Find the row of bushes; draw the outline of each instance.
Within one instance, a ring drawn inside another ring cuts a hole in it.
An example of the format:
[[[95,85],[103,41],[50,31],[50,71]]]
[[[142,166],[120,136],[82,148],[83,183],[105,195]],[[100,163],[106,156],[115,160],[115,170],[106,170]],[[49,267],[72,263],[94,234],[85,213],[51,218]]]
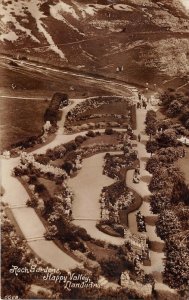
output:
[[[61,115],[59,111],[59,108],[61,108],[64,106],[68,105],[68,96],[67,94],[59,93],[55,93],[53,96],[48,108],[46,110],[44,116],[44,121],[50,121],[52,125],[56,125],[57,121],[60,119]]]
[[[185,182],[183,175],[178,168],[174,166],[175,161],[180,157],[184,156],[185,154],[183,147],[177,140],[178,132],[175,128],[168,129],[167,125],[169,122],[161,121],[161,131],[158,127],[160,123],[156,119],[155,113],[150,112],[147,115],[146,122],[147,126],[154,126],[154,138],[147,143],[147,151],[155,154],[147,161],[146,168],[152,175],[152,177],[149,185],[149,189],[152,194],[150,197],[151,208],[153,213],[159,214],[156,226],[157,235],[162,239],[165,240],[166,259],[164,273],[164,279],[167,284],[173,288],[183,290],[187,288],[189,269],[189,264],[186,257],[189,253],[187,249],[187,237],[184,242],[182,238],[183,233],[186,229],[187,217],[180,213],[182,210],[187,211],[189,216],[188,204],[189,206],[189,190]],[[178,240],[182,240],[181,244],[178,248]]]

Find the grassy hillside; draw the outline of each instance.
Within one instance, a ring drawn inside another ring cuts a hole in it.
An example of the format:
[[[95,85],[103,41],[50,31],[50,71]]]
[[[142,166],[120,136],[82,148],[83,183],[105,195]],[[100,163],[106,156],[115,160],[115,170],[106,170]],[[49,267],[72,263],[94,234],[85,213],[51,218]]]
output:
[[[189,73],[189,14],[179,0],[164,0],[160,1],[152,0],[122,0],[117,1],[111,0],[98,0],[92,2],[88,0],[63,0],[59,1],[47,0],[36,0],[33,4],[27,0],[11,1],[3,0],[0,6],[1,16],[0,27],[2,32],[0,36],[1,52],[10,54],[17,57],[26,57],[30,59],[73,68],[118,78],[124,80],[143,84],[147,82],[160,84],[172,77],[181,77]],[[123,72],[116,72],[116,67],[123,66]]]

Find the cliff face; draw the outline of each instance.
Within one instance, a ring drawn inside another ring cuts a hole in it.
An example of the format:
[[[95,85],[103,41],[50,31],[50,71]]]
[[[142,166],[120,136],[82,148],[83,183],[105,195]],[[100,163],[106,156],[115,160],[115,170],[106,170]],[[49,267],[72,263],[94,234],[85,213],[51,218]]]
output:
[[[127,80],[141,83],[146,81],[153,82],[162,82],[170,76],[185,76],[189,69],[189,47],[188,43],[189,31],[189,14],[179,0],[126,0],[122,1],[106,0],[93,1],[85,0],[66,0],[62,1],[48,0],[41,0],[31,1],[27,0],[11,1],[3,0],[0,6],[0,27],[1,31],[0,40],[2,52],[22,56],[29,58],[50,62],[54,64],[62,65],[111,76],[121,77]],[[125,67],[122,74],[114,74],[118,65]]]

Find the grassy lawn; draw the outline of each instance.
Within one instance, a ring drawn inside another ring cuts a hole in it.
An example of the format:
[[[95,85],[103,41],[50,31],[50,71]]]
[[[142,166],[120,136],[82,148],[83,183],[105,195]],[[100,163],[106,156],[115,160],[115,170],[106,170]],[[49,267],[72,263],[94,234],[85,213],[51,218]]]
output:
[[[92,137],[88,137],[81,145],[81,150],[83,147],[87,147],[91,146],[104,144],[115,145],[120,143],[118,137],[117,133],[111,135],[107,135],[105,134],[98,136]],[[60,167],[63,165],[69,154],[69,151],[65,156],[64,158],[57,159],[53,161],[51,161],[51,165],[52,165],[56,167]]]
[[[39,177],[38,180],[40,184],[43,184],[49,193],[51,197],[53,197],[57,189],[57,186],[55,182],[51,180],[46,179],[41,177]]]
[[[100,107],[91,109],[89,110],[85,113],[82,115],[95,114],[123,114],[127,115],[129,111],[129,106],[127,102],[113,102],[115,103],[102,104]]]
[[[88,108],[85,112],[81,113],[78,113],[76,116],[77,120],[73,121],[72,120],[72,125],[79,125],[89,123],[110,122],[129,123],[133,126],[135,126],[135,121],[134,112],[132,108],[127,102],[116,101],[111,103],[103,104],[100,106],[96,108]],[[130,112],[131,116],[131,121],[127,118]],[[114,114],[118,115],[122,118],[117,118],[113,116]],[[97,117],[91,118],[90,115],[96,115],[100,117]],[[83,117],[86,117],[86,120],[82,120]],[[99,116],[102,115],[104,116]]]
[[[90,242],[86,242],[87,245],[91,252],[93,252],[95,254],[97,261],[100,261],[104,259],[106,260],[109,256],[109,258],[111,257],[115,257],[116,253],[116,250],[110,249],[106,249],[97,245],[93,244],[95,243]]]
[[[115,145],[119,143],[119,141],[117,135],[118,134],[107,135],[103,134],[105,135],[93,137],[88,139],[82,143],[81,148],[84,147],[92,145],[106,144]]]
[[[37,135],[41,133],[42,128],[43,124],[43,116],[46,109],[49,103],[45,101],[27,100],[23,99],[18,99],[14,100],[6,98],[2,98],[0,101],[0,117],[1,139],[1,143],[0,150],[10,147],[14,143],[21,141],[31,136]]]

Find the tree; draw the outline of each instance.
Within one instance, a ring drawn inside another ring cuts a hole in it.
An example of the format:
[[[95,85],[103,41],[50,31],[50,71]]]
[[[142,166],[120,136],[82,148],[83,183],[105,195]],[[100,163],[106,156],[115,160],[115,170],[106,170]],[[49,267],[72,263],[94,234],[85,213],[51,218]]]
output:
[[[168,239],[174,235],[182,230],[181,224],[177,216],[174,211],[169,209],[170,210],[165,210],[159,215],[158,220],[156,224],[156,228],[157,234],[160,238],[164,240]]]
[[[151,139],[151,137],[156,134],[156,129],[157,127],[156,122],[152,121],[147,123],[145,131],[146,131],[146,134],[150,136],[150,141]]]
[[[67,152],[70,152],[77,149],[77,144],[74,142],[70,142],[64,145],[66,149]]]
[[[112,128],[106,128],[105,130],[105,134],[110,135],[112,135],[114,131],[113,130]]]
[[[175,117],[179,115],[181,111],[182,107],[182,104],[177,100],[175,100],[171,102],[169,106],[167,111],[167,115],[170,117]]]
[[[176,204],[182,201],[183,203],[184,201],[185,205],[189,205],[189,188],[186,184],[183,177],[182,178],[182,174],[180,179],[179,177],[177,180],[175,180],[173,187],[172,200],[171,198],[172,203]]]
[[[155,171],[150,182],[149,186],[149,190],[152,192],[163,190],[163,191],[169,188],[171,188],[173,189],[174,184],[178,184],[178,183],[183,181],[184,180],[183,175],[179,170],[179,169],[171,165],[169,166],[161,166],[157,169]]]
[[[151,209],[154,214],[158,214],[162,212],[164,210],[170,208],[171,205],[172,189],[167,189],[165,190],[161,190],[155,193],[150,196],[150,201]]]
[[[14,242],[7,232],[3,232],[1,239],[1,277],[2,275],[1,285],[2,289],[1,294],[2,298],[4,298],[8,295],[15,295],[22,299],[26,298],[26,294],[28,285],[32,283],[32,278],[31,274],[19,273],[19,276],[15,276],[15,274],[10,272],[11,266],[17,266],[20,268],[26,268],[30,269],[30,263],[29,265],[30,257],[26,252],[22,244],[22,240],[14,240]]]
[[[157,141],[152,140],[154,141],[152,141],[148,140],[146,144],[146,148],[147,152],[152,154],[153,153],[158,149],[158,145]]]
[[[157,156],[155,155],[150,158],[148,160],[146,164],[146,169],[149,173],[153,174],[159,166],[159,161]]]
[[[189,252],[187,246],[181,243],[179,235],[178,234],[176,240],[174,237],[166,242],[166,260],[164,272],[164,279],[166,283],[168,283],[171,288],[177,289],[181,291],[186,291],[188,288],[189,261],[188,259],[189,255]]]
[[[167,129],[165,130],[161,133],[158,135],[156,139],[160,147],[167,147],[176,146],[177,142],[177,139],[176,141],[177,136],[175,130],[171,129]]]
[[[84,139],[84,137],[80,135],[78,136],[76,136],[75,141],[76,144],[79,145],[83,143]]]
[[[72,169],[73,169],[73,165],[71,161],[67,161],[63,163],[65,164],[62,165],[62,168],[66,171],[69,176]]]
[[[44,185],[45,184],[39,184],[41,183],[35,185],[35,192],[40,194],[44,192],[45,190],[46,192],[46,189]]]

